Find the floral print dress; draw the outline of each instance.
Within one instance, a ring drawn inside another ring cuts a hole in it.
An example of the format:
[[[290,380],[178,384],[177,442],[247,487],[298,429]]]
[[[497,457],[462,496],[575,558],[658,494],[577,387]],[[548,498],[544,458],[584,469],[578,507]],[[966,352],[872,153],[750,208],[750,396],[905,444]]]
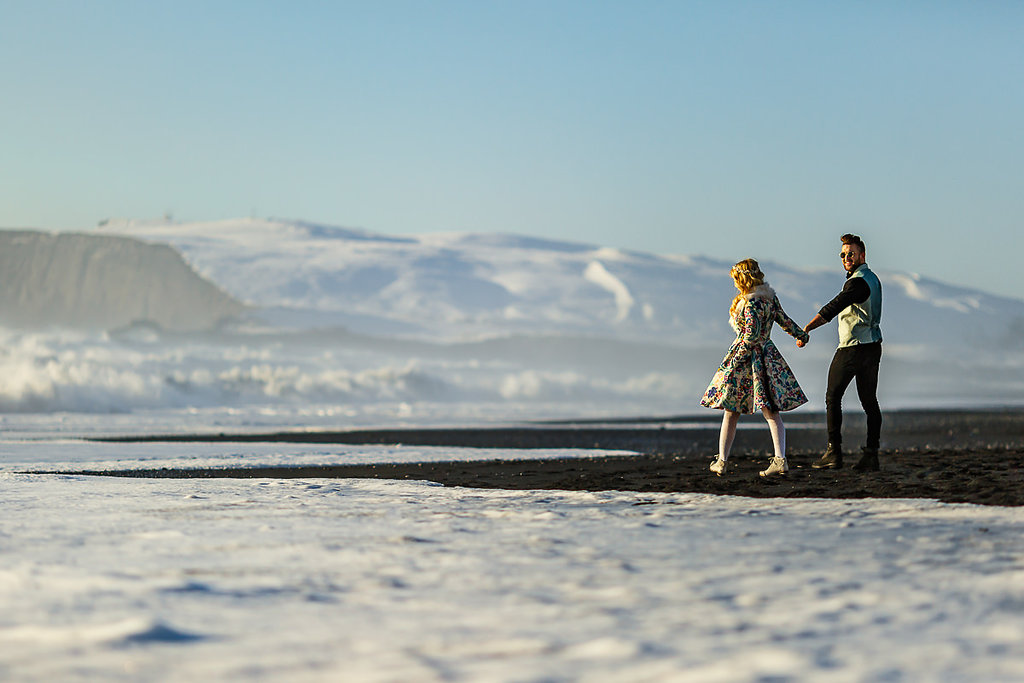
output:
[[[747,295],[730,322],[737,331],[737,337],[712,379],[699,405],[706,407],[750,414],[765,408],[774,412],[791,410],[807,402],[807,398],[799,385],[793,372],[770,338],[773,323],[778,323],[783,330],[795,338],[806,342],[809,337],[784,311],[774,291],[766,285],[761,285]]]

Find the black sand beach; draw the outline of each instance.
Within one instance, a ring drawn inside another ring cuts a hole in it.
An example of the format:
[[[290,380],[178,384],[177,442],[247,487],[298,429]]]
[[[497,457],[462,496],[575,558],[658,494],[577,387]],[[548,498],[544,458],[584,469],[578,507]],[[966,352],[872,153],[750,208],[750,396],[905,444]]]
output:
[[[228,434],[189,434],[113,437],[96,440],[127,442],[179,441],[290,442],[352,444],[398,444],[484,447],[524,450],[523,460],[303,467],[174,469],[76,472],[109,476],[274,478],[313,477],[424,479],[448,485],[514,489],[541,488],[576,490],[633,490],[637,492],[685,492],[768,498],[927,498],[953,503],[1011,506],[1024,505],[1024,411],[900,411],[885,414],[881,472],[857,473],[850,467],[856,459],[856,446],[863,437],[863,417],[849,415],[843,432],[849,455],[847,468],[834,471],[813,470],[809,465],[819,454],[824,437],[822,414],[802,413],[786,416],[790,474],[765,480],[757,472],[767,465],[771,441],[762,418],[744,415],[737,435],[728,476],[716,477],[707,468],[717,450],[718,430],[706,417],[588,422],[550,422],[508,427],[376,429]],[[593,458],[529,459],[531,449],[586,449],[634,452],[629,455],[597,455]]]
[[[282,432],[258,434],[202,434],[99,439],[122,442],[260,442],[344,444],[393,444],[524,449],[523,459],[409,464],[345,465],[260,468],[135,470],[87,472],[107,476],[196,478],[207,477],[252,478],[373,478],[427,480],[451,486],[513,489],[612,490],[655,492],[694,492],[759,497],[854,498],[928,498],[943,501],[1009,506],[1024,506],[1024,410],[957,411],[888,411],[883,429],[882,471],[860,474],[852,470],[863,433],[863,415],[848,415],[843,437],[849,453],[847,468],[835,471],[812,470],[810,463],[817,457],[824,442],[823,414],[797,413],[786,416],[791,472],[783,477],[762,480],[757,472],[767,465],[771,440],[760,416],[745,416],[737,435],[728,476],[716,478],[707,468],[717,448],[718,430],[704,417],[588,422],[550,422],[511,427],[384,429]],[[622,450],[636,453],[565,459],[529,459],[529,448]]]

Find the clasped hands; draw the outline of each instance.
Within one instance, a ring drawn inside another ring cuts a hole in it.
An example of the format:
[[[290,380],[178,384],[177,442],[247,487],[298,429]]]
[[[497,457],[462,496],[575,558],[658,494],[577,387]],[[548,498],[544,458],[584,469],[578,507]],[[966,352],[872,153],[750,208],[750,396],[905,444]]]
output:
[[[796,339],[796,345],[798,348],[802,348],[806,345],[809,340],[809,336],[807,341]],[[814,328],[811,323],[808,323],[803,329],[804,332],[809,334],[810,330]]]
[[[806,325],[804,326],[803,330],[805,333],[809,333],[813,330],[827,323],[827,321],[818,314]],[[807,342],[797,340],[796,344],[799,349],[805,346]]]

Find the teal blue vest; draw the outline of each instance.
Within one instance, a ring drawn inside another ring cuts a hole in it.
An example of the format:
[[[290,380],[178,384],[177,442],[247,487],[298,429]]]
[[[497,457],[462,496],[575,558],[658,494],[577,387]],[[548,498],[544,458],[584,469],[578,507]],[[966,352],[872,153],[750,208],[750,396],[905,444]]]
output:
[[[863,279],[868,285],[870,292],[869,298],[860,304],[854,304],[846,308],[838,315],[839,347],[845,347],[882,341],[880,326],[882,307],[882,291],[879,279],[865,264],[859,267],[850,277],[858,277]]]

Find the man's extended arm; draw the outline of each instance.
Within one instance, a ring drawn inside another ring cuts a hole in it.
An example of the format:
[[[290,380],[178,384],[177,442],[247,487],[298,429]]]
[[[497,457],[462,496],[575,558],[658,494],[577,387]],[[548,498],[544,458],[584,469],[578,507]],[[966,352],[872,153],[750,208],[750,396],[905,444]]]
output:
[[[851,305],[864,302],[870,297],[870,289],[863,278],[857,277],[848,279],[840,293],[824,306],[820,310],[818,314],[804,327],[805,332],[809,332],[831,321],[841,311]]]
[[[805,332],[809,332],[828,323],[829,321],[822,317],[820,313],[819,313],[803,328]]]

